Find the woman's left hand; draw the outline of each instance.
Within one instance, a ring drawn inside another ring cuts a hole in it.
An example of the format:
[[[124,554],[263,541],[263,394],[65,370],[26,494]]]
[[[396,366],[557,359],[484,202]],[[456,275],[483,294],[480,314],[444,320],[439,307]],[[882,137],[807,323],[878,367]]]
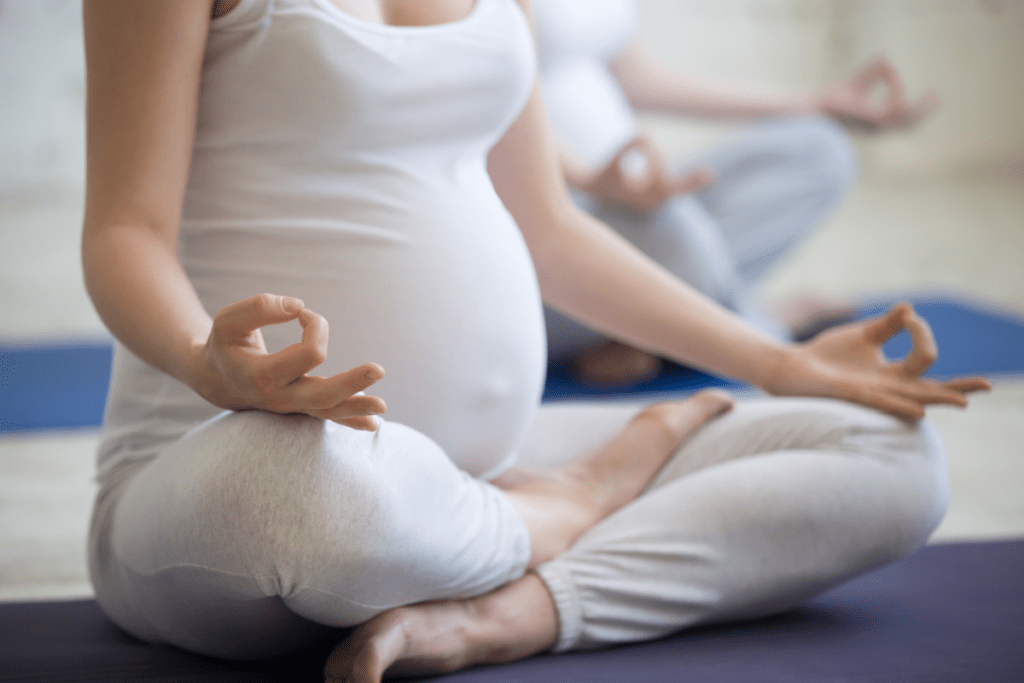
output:
[[[880,57],[860,69],[825,88],[817,97],[817,108],[823,113],[834,117],[845,123],[869,130],[877,131],[912,127],[939,109],[939,97],[933,92],[927,93],[915,102],[907,98],[901,77],[893,64],[886,58]],[[876,100],[875,95],[878,88],[883,88],[883,96]]]
[[[780,361],[762,384],[762,388],[775,395],[821,396],[845,399],[913,420],[923,417],[928,404],[949,404],[963,407],[967,405],[966,393],[991,389],[990,381],[980,377],[968,377],[939,382],[922,378],[923,374],[937,359],[937,348],[930,328],[925,320],[916,314],[910,304],[893,306],[885,315],[871,320],[848,324],[825,331],[808,342],[787,348]],[[881,350],[887,340],[904,330],[909,332],[914,347],[903,360],[888,361]]]

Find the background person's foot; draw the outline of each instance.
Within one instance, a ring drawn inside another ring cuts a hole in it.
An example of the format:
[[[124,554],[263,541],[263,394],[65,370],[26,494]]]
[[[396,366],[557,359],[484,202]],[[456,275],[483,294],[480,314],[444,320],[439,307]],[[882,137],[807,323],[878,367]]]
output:
[[[576,375],[587,384],[610,387],[630,387],[656,377],[662,369],[663,361],[657,356],[614,340],[607,340],[581,353],[575,364]]]

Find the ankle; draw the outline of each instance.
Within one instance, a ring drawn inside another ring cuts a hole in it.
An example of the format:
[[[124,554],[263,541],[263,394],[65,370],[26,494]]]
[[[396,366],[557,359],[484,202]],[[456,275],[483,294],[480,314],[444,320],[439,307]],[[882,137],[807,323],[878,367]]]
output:
[[[558,620],[553,601],[546,587],[538,576],[531,572],[515,582],[474,600],[474,612],[480,626],[478,647],[482,649],[481,656],[489,663],[498,663],[516,660],[552,649],[558,640]]]

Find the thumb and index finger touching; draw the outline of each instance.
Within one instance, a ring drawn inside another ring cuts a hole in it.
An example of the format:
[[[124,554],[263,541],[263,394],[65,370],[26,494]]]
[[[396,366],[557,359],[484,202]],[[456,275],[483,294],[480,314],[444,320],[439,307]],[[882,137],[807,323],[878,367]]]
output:
[[[228,305],[220,309],[215,318],[215,325],[220,328],[221,332],[233,337],[245,337],[263,326],[284,323],[294,319],[305,309],[303,301],[297,298],[264,293]]]
[[[879,347],[892,337],[905,330],[910,334],[912,346],[910,352],[900,361],[895,362],[905,375],[911,378],[919,378],[934,364],[938,357],[938,347],[932,330],[926,320],[916,313],[910,304],[904,302],[894,306],[883,315],[867,323],[864,330],[866,339]],[[983,377],[960,377],[940,383],[945,387],[961,393],[991,389],[991,383]]]
[[[932,330],[926,321],[918,315],[908,303],[900,303],[893,307],[884,315],[868,323],[865,329],[865,335],[870,342],[879,346],[900,332],[906,330],[911,336],[912,348],[905,358],[900,362],[903,372],[909,376],[918,377],[934,364],[938,356],[938,350]]]
[[[673,174],[669,169],[664,155],[651,139],[644,135],[638,135],[620,150],[614,161],[615,166],[621,176],[632,184],[648,188],[656,187],[667,197],[677,194],[685,194],[695,192],[710,186],[715,180],[714,172],[708,167],[698,167],[681,175]]]
[[[247,340],[262,327],[297,320],[302,328],[302,340],[274,353],[260,353],[248,359],[253,376],[262,378],[262,391],[280,392],[280,399],[294,405],[288,411],[307,412],[314,408],[319,411],[338,404],[380,380],[384,375],[384,370],[377,363],[366,363],[330,377],[314,377],[306,375],[326,360],[329,334],[329,327],[325,318],[306,307],[303,301],[297,298],[264,293],[226,306],[218,311],[214,322],[223,340]],[[368,403],[379,406],[375,413],[383,412],[383,403],[377,399]]]

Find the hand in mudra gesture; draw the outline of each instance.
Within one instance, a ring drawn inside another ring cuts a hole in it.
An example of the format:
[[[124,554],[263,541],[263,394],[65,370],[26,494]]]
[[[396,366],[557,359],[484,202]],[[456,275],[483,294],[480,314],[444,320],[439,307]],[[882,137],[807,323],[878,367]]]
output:
[[[916,314],[910,304],[896,305],[882,316],[870,320],[848,324],[825,331],[808,342],[789,348],[765,384],[765,390],[777,395],[812,395],[845,399],[913,420],[923,417],[925,405],[933,404],[949,404],[962,407],[967,405],[966,393],[992,388],[985,378],[967,377],[940,382],[921,377],[937,358],[937,347],[928,323]],[[914,347],[904,359],[892,361],[885,358],[881,348],[887,340],[904,330],[909,332]]]
[[[330,377],[307,375],[327,358],[328,322],[321,316],[306,308],[300,299],[267,294],[261,294],[224,307],[216,314],[208,340],[203,350],[202,370],[194,388],[205,398],[219,407],[234,410],[261,410],[278,413],[302,413],[336,422],[353,428],[373,431],[377,425],[373,416],[384,412],[386,407],[382,398],[358,394],[385,376],[383,369],[375,363],[368,363]],[[267,325],[284,323],[297,319],[302,328],[302,340],[272,354],[267,351],[260,328]]]
[[[821,112],[835,117],[845,123],[868,130],[879,131],[912,127],[938,110],[940,102],[935,92],[928,92],[919,99],[912,100],[907,97],[902,79],[895,67],[888,59],[881,57],[823,89],[818,97],[818,107]],[[882,96],[876,99],[875,93],[882,90]]]
[[[670,173],[663,153],[650,139],[641,135],[626,144],[605,167],[596,173],[591,180],[581,188],[602,202],[627,208],[642,214],[647,214],[656,210],[668,199],[676,195],[695,192],[710,186],[715,178],[709,169],[697,169],[678,177]]]

